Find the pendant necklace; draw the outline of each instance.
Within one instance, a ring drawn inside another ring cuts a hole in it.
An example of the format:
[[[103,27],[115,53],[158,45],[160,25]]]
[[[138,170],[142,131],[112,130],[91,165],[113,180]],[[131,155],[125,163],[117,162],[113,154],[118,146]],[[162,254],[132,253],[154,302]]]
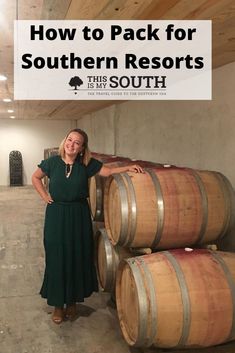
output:
[[[70,175],[72,171],[73,164],[66,164],[65,169],[65,173],[67,179]]]

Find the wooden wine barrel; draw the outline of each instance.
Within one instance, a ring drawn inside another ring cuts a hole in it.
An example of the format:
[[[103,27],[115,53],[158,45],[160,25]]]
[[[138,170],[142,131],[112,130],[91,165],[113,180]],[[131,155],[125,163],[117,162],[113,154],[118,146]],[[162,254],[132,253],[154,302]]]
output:
[[[100,153],[92,151],[91,150],[91,155],[92,157],[101,161],[103,161],[107,159],[114,158],[116,158],[116,155],[115,155]]]
[[[115,286],[115,281],[117,268],[120,261],[126,257],[132,257],[131,253],[128,249],[117,246],[114,247],[110,242],[107,236],[105,229],[101,229],[96,233],[97,241],[97,270],[98,274],[99,282],[103,290],[107,292],[112,292]]]
[[[60,154],[59,153],[59,147],[52,147],[54,148],[50,148],[44,149],[44,159],[46,159],[52,156]]]
[[[182,348],[205,347],[216,345],[235,339],[235,254],[199,249],[187,252],[182,249],[159,252],[148,255],[123,260],[120,264],[117,272],[116,289],[116,300],[121,329],[126,342],[131,346],[144,347],[154,346],[164,348]]]
[[[91,156],[96,159],[104,163],[111,163],[118,160],[130,160],[129,158],[120,156],[105,154],[95,152],[91,152]]]
[[[144,254],[151,253],[151,249],[131,249],[125,248],[118,246],[113,246],[110,242],[105,229],[101,229],[96,232],[97,246],[97,255],[96,253],[97,261],[97,270],[98,274],[99,282],[103,290],[107,292],[113,292],[115,287],[115,282],[118,265],[122,259],[139,255]]]
[[[113,175],[107,179],[104,195],[104,216],[107,233],[112,243],[124,246],[135,247],[148,247],[158,249],[167,249],[206,243],[213,243],[220,238],[231,228],[234,221],[234,194],[230,183],[225,176],[217,172],[203,171],[196,171],[191,169],[177,168],[162,168],[154,170],[147,169],[145,174],[123,173]]]
[[[104,188],[105,182],[107,178],[103,177],[97,174],[90,179],[89,188],[90,202],[90,206],[92,217],[94,221],[104,221]],[[103,164],[112,167],[131,165],[137,164],[143,168],[161,168],[164,166],[161,164],[147,161],[139,160],[130,160],[129,158],[117,157],[116,160],[114,159],[110,162],[106,162]]]

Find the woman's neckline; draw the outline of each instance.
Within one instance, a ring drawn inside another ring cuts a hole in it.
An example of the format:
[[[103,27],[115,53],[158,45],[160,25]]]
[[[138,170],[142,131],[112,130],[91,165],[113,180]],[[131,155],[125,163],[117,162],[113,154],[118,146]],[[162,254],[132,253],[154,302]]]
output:
[[[75,163],[76,159],[72,162],[73,161],[68,162],[61,157],[61,159],[64,163],[64,164],[68,165],[67,164],[71,166]]]
[[[64,159],[59,155],[58,156],[60,160],[62,164],[63,162],[64,165],[69,164],[73,166],[76,164],[80,164],[78,165],[82,164],[80,160],[76,158],[73,163],[66,163]]]

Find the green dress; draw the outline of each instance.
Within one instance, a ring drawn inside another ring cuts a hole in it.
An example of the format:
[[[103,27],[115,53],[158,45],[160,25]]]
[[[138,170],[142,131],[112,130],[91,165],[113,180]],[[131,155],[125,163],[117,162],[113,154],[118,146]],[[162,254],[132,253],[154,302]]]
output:
[[[102,168],[102,162],[92,158],[87,166],[76,160],[73,166],[70,176],[66,178],[66,165],[60,156],[54,156],[42,161],[38,166],[50,178],[49,187],[49,191],[54,202],[47,205],[46,209],[44,229],[45,265],[44,279],[40,293],[43,298],[47,298],[48,305],[61,307],[65,304],[70,304],[84,301],[84,298],[89,297],[93,291],[98,291],[98,285],[93,256],[93,243],[92,226],[89,206],[87,201],[88,193],[88,178],[96,174]]]

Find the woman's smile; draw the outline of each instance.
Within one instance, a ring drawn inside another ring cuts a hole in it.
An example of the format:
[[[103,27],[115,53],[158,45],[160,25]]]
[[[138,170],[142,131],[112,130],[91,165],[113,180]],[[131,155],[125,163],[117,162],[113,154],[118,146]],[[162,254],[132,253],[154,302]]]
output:
[[[84,139],[83,138],[79,133],[73,132],[69,134],[66,140],[64,145],[65,153],[70,154],[77,154],[81,152],[83,148]]]

